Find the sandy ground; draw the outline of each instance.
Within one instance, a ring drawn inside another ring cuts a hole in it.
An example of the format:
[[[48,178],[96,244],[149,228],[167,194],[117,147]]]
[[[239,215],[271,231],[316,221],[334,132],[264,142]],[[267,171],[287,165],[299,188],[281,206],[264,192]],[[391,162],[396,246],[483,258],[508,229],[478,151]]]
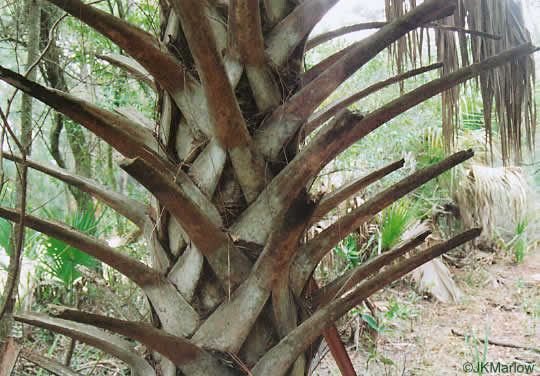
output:
[[[398,302],[400,318],[384,319],[379,324],[385,323],[388,330],[377,335],[376,347],[365,346],[362,340],[355,340],[354,335],[359,320],[353,320],[353,325],[341,325],[345,330],[344,337],[358,375],[398,375],[402,376],[447,375],[465,375],[464,363],[482,359],[484,348],[482,343],[473,344],[475,339],[485,338],[486,332],[490,341],[513,342],[519,345],[540,347],[540,250],[526,255],[523,263],[516,265],[510,256],[491,254],[488,258],[474,262],[474,268],[470,266],[452,270],[456,282],[463,295],[460,305],[444,304],[419,297],[411,298],[411,288],[405,282],[372,297],[382,316],[388,309],[390,299]],[[532,372],[515,372],[516,368],[501,372],[486,372],[482,374],[513,375],[540,375],[540,354],[527,349],[506,347],[490,344],[487,348],[486,361],[506,365],[534,365]],[[327,354],[313,375],[341,375],[330,354]],[[469,336],[469,344],[465,338],[451,334],[454,329]],[[372,359],[366,367],[370,354]]]

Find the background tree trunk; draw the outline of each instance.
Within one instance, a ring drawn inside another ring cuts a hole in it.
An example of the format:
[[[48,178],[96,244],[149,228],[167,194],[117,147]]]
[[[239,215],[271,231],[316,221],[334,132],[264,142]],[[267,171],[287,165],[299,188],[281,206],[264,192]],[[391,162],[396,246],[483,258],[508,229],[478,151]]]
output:
[[[0,302],[0,306],[6,305],[3,314],[0,318],[0,338],[6,338],[10,331],[13,321],[12,316],[18,290],[17,288],[20,275],[20,264],[23,258],[22,247],[19,243],[24,244],[24,235],[25,229],[15,224],[12,227],[10,241],[12,245],[8,269],[8,277],[6,282],[6,286],[16,286],[13,290],[6,288]],[[37,69],[35,65],[39,54],[39,37],[41,2],[40,0],[26,0],[24,3],[24,19],[26,19],[26,32],[28,44],[26,62],[26,76],[31,80],[35,80],[37,75]],[[31,151],[33,122],[32,108],[33,97],[26,93],[22,93],[20,133],[19,141],[24,150],[19,150],[19,152],[29,156]],[[20,209],[25,203],[27,171],[26,166],[18,165],[15,183],[15,206]],[[20,232],[24,232],[18,242],[17,238]]]
[[[57,23],[61,14],[56,7],[51,4],[43,4],[41,11],[40,40],[40,49],[47,52],[43,56],[42,74],[49,86],[64,92],[69,92],[69,90],[62,65],[62,51],[57,45],[57,38],[58,32],[53,28],[57,28]],[[60,149],[60,137],[63,130],[65,130],[75,165],[74,169],[76,173],[89,178],[92,177],[92,156],[89,152],[88,148],[89,144],[81,126],[67,121],[61,112],[55,112],[54,117],[54,124],[49,136],[50,146],[50,153],[60,168],[67,168],[65,158]],[[67,186],[73,196],[77,204],[77,208],[82,211],[90,210],[91,206],[91,196],[72,186]]]

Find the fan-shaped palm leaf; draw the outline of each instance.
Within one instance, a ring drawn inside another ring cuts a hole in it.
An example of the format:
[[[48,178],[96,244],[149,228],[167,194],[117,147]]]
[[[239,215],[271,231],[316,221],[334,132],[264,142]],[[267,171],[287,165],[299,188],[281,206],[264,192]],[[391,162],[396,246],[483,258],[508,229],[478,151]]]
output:
[[[76,265],[83,265],[90,268],[95,268],[99,265],[99,261],[85,253],[54,238],[46,235],[42,235],[41,244],[44,250],[41,256],[41,262],[40,267],[62,283],[64,287],[69,288],[77,278],[81,275],[75,268]],[[97,227],[103,216],[96,217],[97,206],[92,206],[90,210],[82,211],[77,211],[73,216],[65,221],[77,229],[95,236],[99,235]],[[56,217],[50,211],[46,211],[47,215],[52,218]]]

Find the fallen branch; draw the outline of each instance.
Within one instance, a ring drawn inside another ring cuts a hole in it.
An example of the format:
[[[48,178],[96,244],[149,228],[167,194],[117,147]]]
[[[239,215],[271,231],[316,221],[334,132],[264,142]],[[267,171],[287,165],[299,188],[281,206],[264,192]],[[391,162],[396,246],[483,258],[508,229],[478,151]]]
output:
[[[540,353],[540,348],[533,346],[525,345],[510,341],[505,341],[488,339],[488,344],[504,347],[515,348],[533,351],[533,352]],[[464,333],[459,331],[455,329],[451,329],[451,333],[456,336],[463,337],[470,337]],[[485,339],[478,337],[480,338],[476,338],[483,343],[485,342]]]
[[[48,358],[43,356],[38,353],[27,348],[22,348],[19,356],[35,364],[41,368],[46,370],[57,376],[82,376],[82,374],[74,371],[67,366],[53,359]]]

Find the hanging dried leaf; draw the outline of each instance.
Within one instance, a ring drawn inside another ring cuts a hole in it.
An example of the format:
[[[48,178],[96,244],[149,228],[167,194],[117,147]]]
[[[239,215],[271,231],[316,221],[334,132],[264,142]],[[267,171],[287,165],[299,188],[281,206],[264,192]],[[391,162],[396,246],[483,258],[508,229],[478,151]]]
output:
[[[521,5],[514,0],[458,0],[456,12],[441,22],[447,25],[483,32],[502,37],[497,39],[439,29],[435,31],[438,60],[444,63],[441,75],[447,74],[471,62],[475,63],[515,45],[531,41],[530,35],[525,26]],[[495,113],[501,137],[502,156],[505,163],[513,156],[516,164],[522,160],[522,145],[524,140],[530,152],[533,150],[536,118],[534,91],[535,73],[533,56],[527,56],[480,75],[479,83],[484,105],[484,119],[487,143],[492,146],[492,111]],[[447,148],[451,149],[455,144],[456,131],[459,121],[459,103],[460,89],[455,87],[442,94],[442,122]],[[422,49],[420,41],[424,39],[422,33],[415,36],[411,33],[394,44],[390,50],[391,59],[398,72],[402,72],[408,60],[413,60]],[[414,0],[385,0],[387,20],[391,20],[403,14],[408,8],[416,5]]]

